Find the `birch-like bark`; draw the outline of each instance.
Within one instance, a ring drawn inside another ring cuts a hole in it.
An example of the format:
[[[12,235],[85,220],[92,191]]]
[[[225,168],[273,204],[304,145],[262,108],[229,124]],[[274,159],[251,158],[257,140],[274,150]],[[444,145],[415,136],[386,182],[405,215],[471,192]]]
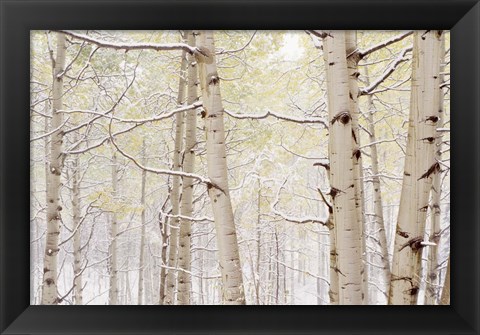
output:
[[[177,267],[178,247],[178,243],[180,220],[177,215],[180,214],[180,177],[175,175],[172,178],[171,200],[173,217],[170,226],[169,249],[168,264],[169,268],[166,280],[166,292],[164,304],[169,305],[173,305],[175,301],[175,295],[176,279],[177,271],[173,269]],[[181,155],[183,147],[184,119],[184,113],[176,113],[175,142],[173,157],[173,171],[181,171]],[[179,83],[179,89],[177,99],[178,106],[181,106],[184,102],[185,97],[186,75],[185,73],[187,65],[186,52],[182,52],[181,65]]]
[[[261,264],[261,196],[262,198],[261,191],[261,184],[260,179],[257,179],[258,183],[257,203],[257,220],[255,229],[256,233],[256,268],[255,266],[256,272],[253,273],[253,280],[254,284],[255,292],[256,305],[260,305],[260,286]]]
[[[339,305],[339,274],[337,264],[337,253],[335,232],[334,228],[333,213],[330,213],[328,218],[327,225],[329,228],[329,241],[330,245],[329,262],[329,270],[330,274],[329,276],[330,282],[328,294],[330,299],[330,305]]]
[[[208,192],[213,209],[222,279],[222,303],[227,304],[245,304],[245,299],[241,266],[236,232],[233,213],[229,191],[227,169],[224,123],[223,117],[224,113],[220,89],[220,79],[217,72],[213,31],[201,31],[197,38],[197,45],[201,52],[197,56],[197,60],[200,65],[199,73],[204,107],[208,176],[213,184],[208,186]]]
[[[118,295],[119,291],[118,286],[118,277],[117,254],[117,237],[118,232],[117,219],[116,209],[115,208],[111,216],[110,238],[109,255],[110,264],[109,293],[109,305],[118,305]],[[117,162],[116,153],[114,153],[112,157],[112,198],[114,202],[117,200],[118,184],[118,179]]]
[[[400,305],[409,305],[416,304],[421,280],[421,259],[427,212],[433,176],[440,172],[440,165],[434,158],[436,130],[439,118],[439,78],[440,42],[442,30],[415,31],[412,64],[412,81],[409,125],[403,182],[397,223],[393,258],[389,299],[389,304]]]
[[[160,270],[159,297],[159,305],[163,305],[164,303],[166,292],[166,270],[165,266],[167,263],[167,250],[168,242],[167,244],[168,236],[168,217],[165,218],[163,222],[163,218],[159,218],[160,233],[162,238],[161,255],[161,264],[162,266]]]
[[[64,153],[62,152],[63,134],[62,123],[63,125],[63,114],[58,112],[63,108],[62,98],[63,94],[63,74],[65,66],[66,50],[66,40],[64,34],[57,34],[57,47],[53,73],[52,104],[52,110],[51,129],[55,130],[51,136],[50,164],[47,182],[47,231],[45,247],[44,265],[43,269],[42,296],[41,303],[45,305],[53,305],[58,304],[57,285],[57,257],[59,250],[58,244],[60,231],[61,213],[62,207],[60,203],[60,195],[61,177],[64,160]]]
[[[140,244],[139,267],[138,292],[137,301],[138,305],[142,305],[143,303],[144,282],[145,254],[145,240],[146,218],[145,200],[146,184],[146,170],[142,170],[141,193],[141,209],[142,207],[141,216],[141,231]],[[146,148],[145,137],[142,144],[142,165],[145,166],[146,164]]]
[[[378,240],[381,251],[381,254],[379,262],[382,266],[381,271],[385,288],[385,293],[389,292],[390,280],[390,265],[388,247],[383,212],[383,206],[378,164],[378,154],[376,142],[377,141],[374,117],[375,107],[373,103],[372,95],[367,95],[368,103],[368,110],[366,115],[368,124],[369,139],[370,143],[374,143],[370,147],[372,178],[374,210],[374,215],[373,230],[377,232],[376,236]],[[369,86],[368,67],[365,67],[366,77],[366,86]]]
[[[357,51],[357,41],[356,30],[350,30],[345,32],[345,39],[349,85],[349,96],[351,117],[352,137],[352,146],[353,168],[355,191],[354,190],[357,225],[361,227],[362,235],[361,241],[362,243],[362,288],[363,292],[362,297],[364,304],[369,304],[368,289],[368,273],[366,239],[365,241],[366,231],[364,209],[363,170],[360,146],[359,121],[359,115],[358,100],[359,96],[358,79],[359,75],[358,64],[360,57]]]
[[[440,302],[441,305],[450,305],[450,271],[451,265],[450,261],[450,257],[449,255],[448,261],[447,270],[443,288],[442,291]]]
[[[339,289],[339,304],[354,305],[362,305],[362,227],[357,219],[357,212],[355,204],[355,190],[353,158],[353,146],[352,115],[349,94],[349,80],[346,56],[345,31],[328,31],[323,33],[324,57],[327,76],[327,85],[330,132],[329,149],[331,195],[333,202],[334,227],[335,235]]]
[[[83,289],[82,278],[82,266],[81,243],[80,215],[80,210],[81,206],[80,201],[80,177],[79,156],[75,155],[73,162],[72,189],[72,201],[73,227],[74,231],[73,242],[74,270],[74,300],[76,305],[83,305],[83,297],[82,293]]]
[[[431,203],[430,207],[431,219],[431,232],[430,241],[438,245],[428,247],[428,270],[425,293],[425,305],[436,305],[440,297],[440,293],[439,270],[440,266],[439,261],[439,250],[438,243],[440,242],[441,224],[441,208],[440,204],[441,198],[441,173],[436,173],[433,178],[431,193]],[[441,38],[440,55],[439,83],[444,83],[444,77],[443,73],[445,68],[444,64],[445,60],[445,37],[443,34]],[[439,99],[439,109],[437,128],[442,128],[444,119],[443,102],[443,89],[438,89]],[[435,161],[441,161],[442,139],[442,133],[438,132],[435,138]]]
[[[196,112],[193,110],[186,113],[184,162],[183,163],[184,172],[189,173],[194,173],[196,138]],[[191,237],[192,231],[191,224],[191,220],[185,219],[181,219],[178,264],[179,268],[191,272]],[[198,92],[197,87],[198,83],[197,64],[194,55],[188,55],[187,104],[193,104],[198,98]],[[183,178],[181,205],[181,216],[192,217],[193,211],[193,178]],[[190,304],[191,299],[190,294],[192,288],[191,277],[189,273],[180,270],[178,277],[178,284],[177,303],[181,305]],[[186,32],[188,45],[195,47],[195,37],[193,31]]]

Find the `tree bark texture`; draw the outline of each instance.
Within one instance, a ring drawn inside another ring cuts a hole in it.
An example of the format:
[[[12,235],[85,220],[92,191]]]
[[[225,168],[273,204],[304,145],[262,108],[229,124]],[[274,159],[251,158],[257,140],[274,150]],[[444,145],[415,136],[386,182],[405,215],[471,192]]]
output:
[[[74,231],[73,242],[74,266],[74,300],[76,305],[83,305],[83,297],[82,293],[83,289],[82,278],[82,267],[81,238],[80,219],[81,215],[80,208],[81,210],[80,195],[80,177],[79,156],[75,155],[73,162],[72,189],[72,209],[73,219],[72,217]]]
[[[368,279],[367,252],[365,236],[366,236],[366,230],[364,210],[364,194],[362,157],[360,147],[359,120],[359,113],[358,100],[359,96],[358,79],[359,76],[358,65],[360,58],[357,51],[357,30],[349,30],[345,32],[345,38],[347,61],[349,84],[349,96],[351,116],[352,136],[352,149],[353,167],[355,191],[355,203],[357,223],[362,229],[362,267],[363,304],[369,304],[368,289]]]
[[[370,152],[372,175],[372,179],[374,214],[372,227],[376,234],[381,252],[376,258],[380,258],[379,262],[382,266],[381,272],[386,293],[389,292],[390,280],[390,265],[388,248],[385,225],[383,213],[383,205],[381,189],[381,184],[379,174],[377,144],[371,144],[370,147]],[[375,110],[372,95],[367,95],[368,105],[367,118],[370,143],[375,143],[377,141],[374,117]],[[368,69],[366,66],[366,85],[369,86]]]
[[[208,192],[213,209],[219,254],[219,259],[222,278],[222,300],[224,304],[245,304],[245,299],[241,266],[236,232],[233,213],[228,184],[228,174],[226,156],[224,122],[223,118],[224,112],[220,88],[220,79],[217,72],[213,31],[202,31],[197,38],[197,45],[201,53],[197,54],[197,60],[200,65],[200,79],[202,90],[206,136],[208,176],[213,184],[208,185]]]
[[[62,207],[60,201],[61,176],[64,162],[64,154],[62,151],[64,134],[62,128],[64,114],[57,112],[63,108],[62,95],[63,97],[63,74],[65,66],[66,50],[66,39],[64,34],[57,34],[56,58],[54,62],[53,75],[52,102],[52,109],[51,130],[55,130],[51,136],[50,151],[50,161],[49,172],[47,180],[47,233],[45,247],[42,294],[41,303],[45,305],[53,305],[58,304],[57,281],[57,258],[59,250],[59,239]]]
[[[145,197],[146,189],[146,171],[142,169],[141,192],[141,197],[140,201],[142,210],[141,211],[141,223],[140,244],[139,267],[138,292],[137,301],[138,305],[143,305],[144,279],[145,270],[144,272],[145,264],[145,241],[146,219]],[[146,163],[146,148],[145,137],[142,144],[142,164],[145,165]]]
[[[189,273],[191,270],[191,246],[192,222],[188,219],[181,219],[178,264],[180,268],[189,272],[180,271],[178,275],[178,288],[177,303],[182,305],[189,304],[191,299],[190,294],[192,287],[191,276]],[[183,168],[186,173],[194,173],[196,137],[196,110],[186,112],[185,123],[185,144]],[[197,64],[194,55],[188,55],[187,104],[193,104],[198,98],[198,92],[197,87],[198,83]],[[182,186],[181,209],[182,216],[191,217],[193,214],[193,186],[194,179],[185,177],[184,176]],[[184,32],[187,36],[187,41],[190,46],[195,46],[195,37],[193,31]]]
[[[118,234],[117,215],[115,208],[111,216],[110,238],[109,255],[109,270],[110,274],[109,291],[109,305],[117,305],[118,303],[119,288],[118,287],[118,276],[117,253],[117,244]],[[118,173],[116,153],[114,153],[112,157],[112,199],[115,203],[117,199],[118,185]]]
[[[392,268],[389,303],[396,305],[407,305],[416,304],[421,280],[421,258],[425,232],[426,216],[433,176],[440,172],[440,165],[434,158],[436,130],[439,118],[439,94],[440,44],[442,30],[415,31],[412,64],[412,81],[409,125],[403,182],[396,231]]]
[[[438,245],[428,247],[428,270],[425,294],[425,305],[433,305],[437,304],[440,297],[440,293],[439,270],[440,266],[439,259],[439,247],[441,228],[441,174],[440,172],[433,175],[432,187],[431,192],[430,217],[431,230],[430,235],[430,241]],[[440,59],[439,82],[443,84],[444,78],[443,72],[445,68],[444,64],[445,60],[445,37],[443,34],[441,38]],[[444,118],[443,97],[444,93],[442,89],[438,89],[439,99],[439,109],[437,128],[442,128]],[[437,132],[435,139],[435,161],[441,161],[442,141],[442,132]]]
[[[324,55],[327,78],[327,85],[329,120],[329,152],[331,189],[330,193],[333,203],[334,225],[337,260],[337,267],[339,283],[339,304],[352,305],[362,305],[362,227],[359,223],[355,201],[355,183],[354,179],[353,146],[352,113],[349,95],[350,91],[346,54],[345,31],[328,31],[323,34]]]
[[[177,271],[174,269],[177,268],[179,230],[180,228],[180,219],[178,216],[180,213],[180,176],[172,176],[172,183],[171,196],[172,212],[173,218],[171,219],[169,243],[169,248],[168,265],[170,268],[168,271],[166,281],[166,294],[164,304],[171,305],[175,304],[175,291],[177,278]],[[182,165],[181,156],[183,148],[184,118],[184,113],[176,113],[175,137],[175,141],[173,157],[173,171],[180,171]],[[186,56],[186,52],[182,52],[181,65],[181,74],[179,80],[179,89],[177,99],[178,106],[181,106],[184,102],[185,98],[186,76],[187,61]]]

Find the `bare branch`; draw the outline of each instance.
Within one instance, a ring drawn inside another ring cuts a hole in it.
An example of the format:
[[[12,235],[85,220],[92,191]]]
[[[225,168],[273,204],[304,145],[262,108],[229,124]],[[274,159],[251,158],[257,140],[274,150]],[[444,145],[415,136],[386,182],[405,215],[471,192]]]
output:
[[[372,53],[390,45],[400,41],[414,33],[412,32],[414,31],[408,31],[406,32],[401,34],[393,37],[389,39],[371,47],[367,49],[359,51],[358,53],[361,59]]]
[[[149,43],[115,43],[98,39],[93,37],[71,31],[63,30],[59,30],[59,32],[72,37],[78,39],[94,44],[100,47],[113,49],[118,50],[123,50],[127,51],[132,50],[149,50],[162,51],[183,50],[191,54],[197,53],[197,48],[184,43],[167,43],[163,44]]]
[[[271,111],[267,111],[262,114],[238,114],[225,110],[223,111],[230,116],[237,119],[264,119],[270,116],[274,117],[281,120],[297,123],[313,123],[322,124],[326,128],[328,128],[326,123],[324,119],[318,118],[300,118],[288,116],[281,115]]]
[[[382,83],[395,71],[399,64],[400,64],[408,60],[405,56],[407,52],[412,51],[413,47],[410,46],[402,50],[399,55],[393,62],[384,72],[383,74],[367,87],[360,90],[360,95],[366,95],[370,93],[377,87]]]

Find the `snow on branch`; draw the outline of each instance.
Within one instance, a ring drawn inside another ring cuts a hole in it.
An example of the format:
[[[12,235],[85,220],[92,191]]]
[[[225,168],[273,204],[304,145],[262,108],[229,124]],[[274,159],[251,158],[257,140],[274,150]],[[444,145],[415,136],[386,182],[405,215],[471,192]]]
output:
[[[196,180],[204,184],[209,188],[213,187],[218,189],[223,192],[224,192],[219,186],[214,183],[209,179],[197,174],[178,171],[174,171],[165,169],[157,169],[145,166],[140,163],[132,156],[123,151],[118,145],[115,141],[114,137],[111,130],[111,127],[113,119],[110,120],[109,128],[110,140],[111,142],[119,153],[134,163],[138,167],[143,170],[149,172],[162,175],[169,175],[183,177],[191,178]]]
[[[290,116],[286,116],[278,114],[269,110],[261,114],[238,114],[225,110],[223,111],[230,116],[237,119],[264,119],[270,116],[274,117],[281,120],[297,123],[315,123],[322,124],[324,127],[328,128],[325,120],[320,118],[299,118]]]
[[[311,223],[318,223],[322,225],[326,225],[326,224],[325,220],[320,220],[319,218],[311,216],[297,217],[292,216],[279,211],[276,207],[278,205],[281,191],[284,187],[288,179],[287,177],[281,186],[278,190],[274,201],[271,206],[271,209],[274,214],[282,218],[286,221],[294,223],[302,224]]]
[[[408,60],[409,59],[405,57],[406,53],[412,51],[413,48],[411,46],[402,50],[399,55],[384,72],[383,74],[367,87],[364,88],[360,90],[360,95],[367,95],[369,94],[382,83],[395,71],[399,64],[400,64]]]
[[[124,123],[133,123],[138,125],[153,122],[158,121],[169,118],[178,113],[187,111],[195,109],[202,106],[202,102],[196,102],[190,105],[179,107],[168,112],[159,114],[149,118],[137,119],[127,119],[114,116],[108,116],[116,121]],[[102,117],[105,116],[111,111],[102,112],[98,112],[93,110],[88,110],[75,109],[71,110],[61,110],[57,111],[67,114],[76,113],[90,114],[95,115]]]
[[[407,31],[382,42],[371,47],[367,49],[358,51],[358,55],[359,55],[361,59],[372,53],[390,45],[400,41],[414,33],[412,32],[414,31]]]
[[[132,50],[149,50],[162,51],[183,50],[191,54],[197,53],[197,48],[184,43],[166,43],[162,44],[154,43],[116,43],[102,40],[86,35],[77,33],[72,31],[64,30],[59,30],[57,31],[72,37],[78,39],[94,44],[100,47],[113,49],[118,50],[123,50],[127,51]]]
[[[206,216],[198,217],[193,217],[179,214],[175,215],[174,214],[170,214],[161,210],[158,212],[163,216],[171,218],[176,218],[181,219],[198,222],[203,222],[205,221],[210,222],[214,222],[214,219],[210,217]],[[177,229],[179,229],[179,227],[170,226],[170,228]]]

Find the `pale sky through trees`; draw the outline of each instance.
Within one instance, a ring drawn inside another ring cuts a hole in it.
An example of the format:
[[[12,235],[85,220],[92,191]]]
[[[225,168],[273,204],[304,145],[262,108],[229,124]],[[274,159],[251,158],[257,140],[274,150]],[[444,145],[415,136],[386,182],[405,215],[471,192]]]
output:
[[[88,31],[31,31],[31,160],[31,304],[93,305],[224,304],[270,305],[387,304],[449,305],[450,214],[450,35],[448,31]]]

